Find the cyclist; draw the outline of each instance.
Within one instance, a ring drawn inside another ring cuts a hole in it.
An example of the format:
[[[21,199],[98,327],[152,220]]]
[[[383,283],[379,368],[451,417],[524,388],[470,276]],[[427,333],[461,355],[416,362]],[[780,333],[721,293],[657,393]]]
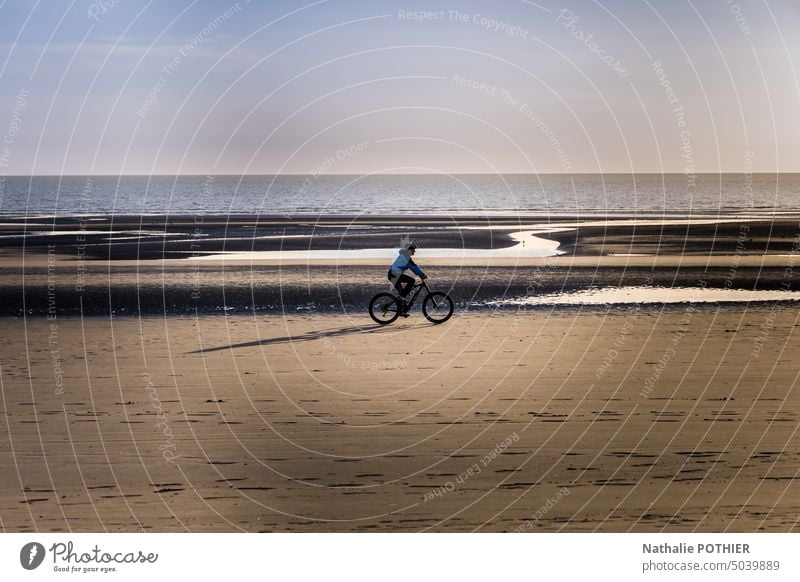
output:
[[[415,253],[417,246],[415,242],[410,241],[403,244],[399,251],[398,257],[393,262],[388,271],[388,278],[398,292],[402,300],[402,310],[400,315],[408,318],[408,306],[405,299],[414,285],[415,281],[413,277],[403,274],[409,269],[423,280],[427,278],[423,270],[413,261],[412,257]]]

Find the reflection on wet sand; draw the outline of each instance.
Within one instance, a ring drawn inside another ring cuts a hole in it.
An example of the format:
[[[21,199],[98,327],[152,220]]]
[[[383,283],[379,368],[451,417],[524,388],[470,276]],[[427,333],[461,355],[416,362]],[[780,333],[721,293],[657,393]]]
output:
[[[564,293],[555,293],[506,298],[481,303],[481,305],[497,306],[546,305],[600,305],[623,304],[664,304],[687,303],[721,303],[730,302],[741,303],[775,301],[800,301],[800,291],[771,290],[715,289],[704,287],[644,287],[630,286],[623,287],[595,288]]]

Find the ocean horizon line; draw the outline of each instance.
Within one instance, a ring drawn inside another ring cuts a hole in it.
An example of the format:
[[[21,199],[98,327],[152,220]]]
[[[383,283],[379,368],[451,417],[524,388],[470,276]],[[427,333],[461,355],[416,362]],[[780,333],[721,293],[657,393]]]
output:
[[[359,177],[388,176],[396,177],[401,176],[514,176],[764,176],[787,175],[800,175],[799,171],[775,172],[762,171],[754,172],[697,172],[693,173],[679,172],[543,172],[536,173],[516,172],[498,172],[494,173],[470,172],[437,173],[433,172],[421,173],[417,172],[401,173],[326,173],[322,174],[304,173],[211,173],[204,174],[190,173],[171,174],[167,173],[133,173],[115,174],[91,173],[37,174],[8,174],[0,175],[1,178],[61,177],[203,177],[211,176],[218,177],[304,177],[308,176],[321,177],[342,177],[355,176]]]

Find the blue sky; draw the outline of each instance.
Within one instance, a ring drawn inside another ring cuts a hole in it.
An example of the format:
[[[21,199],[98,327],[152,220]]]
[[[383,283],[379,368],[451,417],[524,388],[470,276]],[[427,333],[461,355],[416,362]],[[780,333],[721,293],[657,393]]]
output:
[[[800,3],[787,1],[533,2],[363,2],[332,0],[314,2],[120,1],[29,2],[10,0],[0,4],[0,132],[4,147],[0,174],[298,173],[427,172],[634,172],[800,171],[795,153],[800,149],[800,79],[795,64],[800,56]]]

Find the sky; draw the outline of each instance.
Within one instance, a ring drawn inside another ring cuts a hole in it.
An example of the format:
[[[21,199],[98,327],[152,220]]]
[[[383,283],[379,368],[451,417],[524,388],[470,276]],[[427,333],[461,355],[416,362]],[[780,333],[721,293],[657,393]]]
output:
[[[427,173],[798,172],[800,145],[800,5],[797,1],[779,0],[508,1],[254,1],[0,0],[0,174],[204,174]]]

